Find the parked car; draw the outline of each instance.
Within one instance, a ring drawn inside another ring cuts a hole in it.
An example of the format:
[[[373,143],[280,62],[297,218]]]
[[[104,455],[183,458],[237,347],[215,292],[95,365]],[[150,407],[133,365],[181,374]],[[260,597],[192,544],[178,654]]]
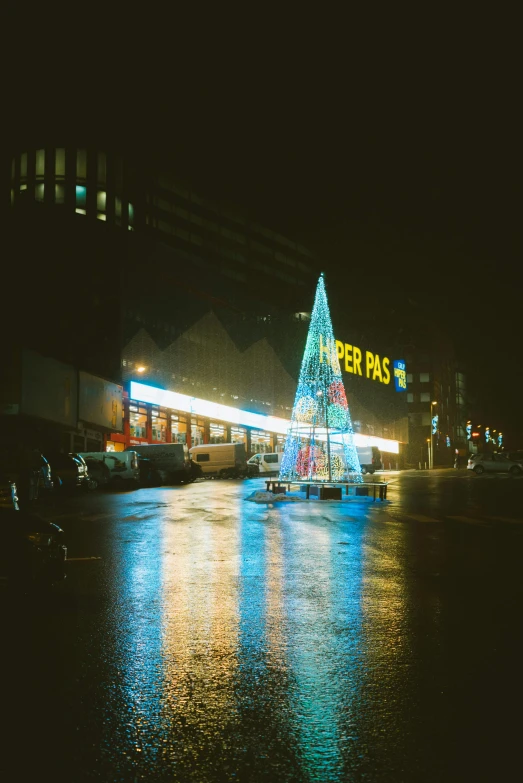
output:
[[[57,488],[64,490],[84,489],[88,489],[89,478],[87,465],[83,459],[77,454],[54,453],[45,455],[51,467],[52,479]]]
[[[477,454],[470,457],[467,465],[467,469],[472,470],[478,475],[488,472],[497,473],[508,473],[512,475],[519,475],[523,473],[523,459],[519,460],[514,460],[504,451],[499,453],[491,453]]]
[[[85,455],[84,460],[87,466],[89,479],[88,483],[91,490],[106,487],[111,483],[111,472],[108,466],[104,462]]]
[[[248,465],[257,467],[258,473],[267,476],[275,476],[279,474],[283,453],[256,453],[247,462]],[[255,476],[255,472],[253,469],[253,473]]]
[[[148,459],[161,477],[161,483],[166,485],[179,484],[186,484],[194,481],[196,477],[191,467],[191,463],[188,450],[186,444],[174,443],[163,443],[153,444],[141,443],[132,447],[138,454],[139,458]],[[122,453],[131,453],[126,451]]]
[[[53,583],[64,579],[67,550],[63,542],[64,533],[59,526],[42,518],[36,514],[10,507],[0,506],[0,523],[2,531],[0,542],[0,579],[11,587],[20,586],[23,590],[27,587]]]
[[[123,485],[124,481],[129,486],[138,487],[140,478],[138,462],[138,454],[133,450],[120,452],[83,452],[79,455],[85,459],[95,460],[103,464],[108,468],[111,482],[114,486]]]
[[[248,464],[246,458],[245,445],[241,443],[227,443],[225,444],[209,444],[193,446],[190,451],[191,460],[195,461],[202,469],[204,477],[209,478],[215,477],[224,478],[246,478],[257,475],[260,471],[257,464]]]

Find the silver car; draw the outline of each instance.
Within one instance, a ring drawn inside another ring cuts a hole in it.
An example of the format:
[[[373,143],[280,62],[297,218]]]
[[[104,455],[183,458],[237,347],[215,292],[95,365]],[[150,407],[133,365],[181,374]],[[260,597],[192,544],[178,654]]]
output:
[[[508,473],[512,475],[521,475],[523,472],[523,459],[511,459],[509,454],[502,453],[487,453],[475,455],[469,458],[468,462],[467,469],[472,470],[478,475],[488,472],[495,473]]]

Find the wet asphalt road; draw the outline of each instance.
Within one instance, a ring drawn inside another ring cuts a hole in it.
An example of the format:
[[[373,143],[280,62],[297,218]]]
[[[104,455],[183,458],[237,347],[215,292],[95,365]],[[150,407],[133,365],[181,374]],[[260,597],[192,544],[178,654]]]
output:
[[[388,502],[351,501],[261,505],[244,500],[262,481],[200,482],[184,487],[82,495],[46,505],[43,514],[58,521],[67,533],[69,561],[67,581],[52,592],[12,605],[2,593],[4,704],[9,719],[3,758],[10,771],[9,780],[126,781],[421,781],[507,780],[518,772],[523,705],[523,478],[472,476],[466,470],[390,474]]]

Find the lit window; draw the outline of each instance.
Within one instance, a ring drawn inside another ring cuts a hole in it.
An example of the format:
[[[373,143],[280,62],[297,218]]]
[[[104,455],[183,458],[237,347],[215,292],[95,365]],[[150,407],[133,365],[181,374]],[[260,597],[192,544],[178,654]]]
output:
[[[407,403],[413,403],[414,399],[414,395],[411,393],[407,393]]]
[[[106,197],[107,195],[105,191],[98,191],[97,194],[97,209],[101,211],[105,211],[106,209]]]
[[[35,200],[38,201],[43,201],[44,199],[44,184],[37,184],[35,187]]]
[[[129,222],[131,225],[134,224],[134,208],[132,204],[130,202],[128,206]]]
[[[55,203],[58,204],[63,204],[65,200],[65,189],[64,185],[58,184],[56,185],[55,186]]]
[[[429,373],[420,373],[420,382],[423,383],[427,383],[430,381],[430,377]]]
[[[41,149],[36,151],[36,178],[43,178],[45,169],[45,149]]]
[[[58,148],[55,152],[55,174],[56,178],[61,178],[65,177],[65,148]]]
[[[431,400],[431,396],[430,394],[426,392],[422,392],[420,395],[420,401],[423,402],[430,402]]]
[[[106,214],[98,212],[97,215],[97,219],[99,220],[106,221]]]
[[[86,211],[85,209],[77,208],[76,207],[75,212],[79,214],[86,215]]]
[[[76,193],[76,203],[77,207],[81,207],[85,208],[86,204],[86,187],[77,185],[75,189]]]
[[[77,149],[76,174],[78,179],[86,179],[87,173],[87,155],[85,149]]]
[[[412,383],[413,381],[413,375],[411,373],[407,373],[407,383]]]
[[[27,176],[27,153],[23,153],[21,156],[21,165],[20,174],[21,178],[26,178]]]
[[[14,201],[14,191],[15,190],[11,189],[11,205],[13,205]]]

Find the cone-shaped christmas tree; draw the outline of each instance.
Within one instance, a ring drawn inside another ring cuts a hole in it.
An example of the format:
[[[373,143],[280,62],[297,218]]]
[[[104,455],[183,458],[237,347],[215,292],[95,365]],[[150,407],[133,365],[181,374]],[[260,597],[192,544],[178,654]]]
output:
[[[362,481],[361,470],[355,445],[351,420],[340,368],[322,273],[318,282],[290,425],[285,444],[280,473],[280,481],[309,481],[328,483],[347,481]]]

